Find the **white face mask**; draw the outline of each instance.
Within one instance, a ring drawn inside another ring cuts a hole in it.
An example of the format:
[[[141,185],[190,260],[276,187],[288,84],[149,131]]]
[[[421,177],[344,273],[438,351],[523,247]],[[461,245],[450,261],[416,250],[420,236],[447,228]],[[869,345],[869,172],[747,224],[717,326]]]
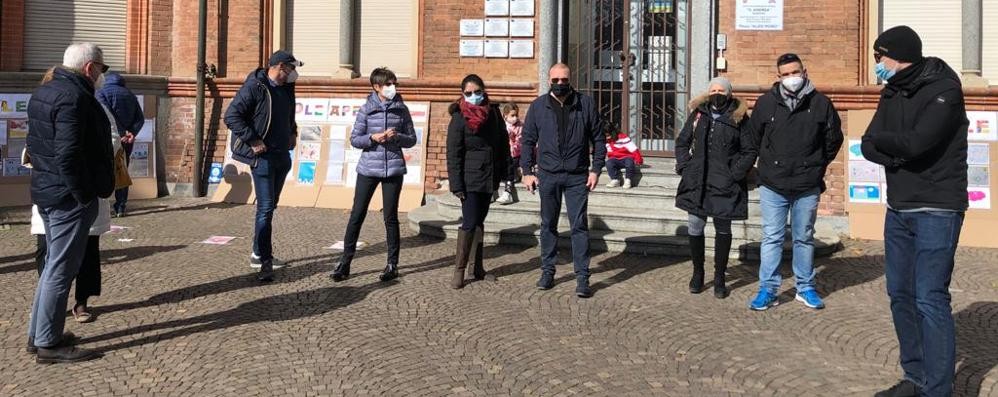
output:
[[[390,100],[394,98],[397,93],[396,86],[397,85],[390,85],[388,86],[383,86],[381,94],[387,99]]]
[[[299,76],[298,72],[295,70],[291,70],[293,71],[289,72],[286,78],[285,82],[286,84],[290,84],[295,82]]]
[[[101,73],[100,75],[99,73],[97,80],[94,82],[94,86],[95,90],[100,90],[103,86],[105,83],[105,74]]]
[[[514,116],[506,119],[506,122],[511,125],[515,125],[519,120],[518,117]]]
[[[802,88],[805,81],[803,77],[799,76],[791,76],[783,79],[782,84],[788,91],[796,93]]]

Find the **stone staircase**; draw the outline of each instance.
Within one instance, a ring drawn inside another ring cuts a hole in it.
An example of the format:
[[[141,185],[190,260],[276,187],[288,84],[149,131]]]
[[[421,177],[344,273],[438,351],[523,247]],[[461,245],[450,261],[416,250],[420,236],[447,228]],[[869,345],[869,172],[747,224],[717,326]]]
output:
[[[680,180],[674,172],[674,159],[648,158],[636,177],[636,186],[630,189],[607,188],[608,177],[604,174],[601,178],[601,185],[589,196],[589,218],[591,247],[595,251],[626,252],[647,255],[689,255],[687,232],[687,213],[675,207],[675,192]],[[518,185],[518,202],[508,205],[492,204],[485,226],[485,241],[490,244],[539,245],[539,196],[527,192],[522,185]],[[427,194],[426,205],[410,212],[407,216],[411,226],[422,234],[439,237],[456,238],[461,212],[460,201],[446,190],[446,185],[438,194]],[[731,257],[746,261],[758,261],[761,236],[761,223],[758,190],[751,190],[749,196],[749,220],[732,222],[733,239]],[[822,223],[818,222],[816,234],[816,256],[828,256],[841,247],[838,235],[834,231],[822,229]],[[559,246],[570,247],[569,227],[564,206],[559,226]],[[713,246],[714,227],[708,222],[706,233],[709,257]],[[788,255],[791,247],[789,229],[783,251]]]

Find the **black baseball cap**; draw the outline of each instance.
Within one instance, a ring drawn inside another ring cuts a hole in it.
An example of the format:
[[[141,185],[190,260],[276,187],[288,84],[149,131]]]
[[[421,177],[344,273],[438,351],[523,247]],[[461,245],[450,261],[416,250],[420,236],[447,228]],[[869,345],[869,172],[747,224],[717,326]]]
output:
[[[777,67],[792,63],[799,63],[803,65],[803,61],[797,54],[793,53],[787,53],[780,56],[777,61]]]
[[[296,59],[290,52],[283,50],[278,50],[271,55],[269,59],[269,66],[275,66],[281,64],[287,64],[292,66],[299,67],[304,65],[304,63]]]

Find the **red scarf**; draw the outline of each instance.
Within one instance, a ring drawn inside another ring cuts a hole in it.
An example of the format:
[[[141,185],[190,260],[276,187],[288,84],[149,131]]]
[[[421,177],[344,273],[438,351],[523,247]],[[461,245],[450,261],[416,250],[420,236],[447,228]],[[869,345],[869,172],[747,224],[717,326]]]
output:
[[[472,134],[477,134],[480,127],[487,120],[489,111],[489,102],[487,98],[482,101],[481,105],[473,105],[465,100],[461,99],[459,103],[460,110],[466,121],[468,128],[471,130]]]

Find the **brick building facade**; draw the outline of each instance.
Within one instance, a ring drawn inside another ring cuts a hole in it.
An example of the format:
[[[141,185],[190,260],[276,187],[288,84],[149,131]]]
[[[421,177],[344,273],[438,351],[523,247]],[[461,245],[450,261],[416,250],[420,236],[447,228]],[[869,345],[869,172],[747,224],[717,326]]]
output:
[[[752,100],[775,81],[775,58],[786,51],[801,54],[818,88],[828,94],[846,119],[845,110],[875,108],[879,88],[871,79],[870,32],[876,0],[785,0],[783,31],[735,30],[735,2],[663,2],[687,9],[691,16],[690,41],[689,90],[692,94],[706,89],[696,84],[713,75],[713,33],[727,35],[726,69],[716,73],[731,77],[739,96]],[[457,84],[466,73],[477,73],[485,79],[493,99],[529,104],[544,84],[539,83],[545,27],[557,23],[544,8],[555,0],[536,0],[534,59],[467,58],[459,56],[459,19],[483,17],[484,1],[406,0],[418,2],[418,36],[407,38],[415,49],[416,77],[401,80],[400,91],[408,101],[431,102],[425,179],[427,190],[435,189],[446,176],[444,145],[449,118],[445,107],[458,96]],[[192,175],[198,0],[128,0],[125,71],[137,91],[158,97],[158,170],[164,188],[190,184]],[[280,46],[278,16],[285,0],[208,0],[207,63],[217,66],[217,76],[208,82],[206,104],[206,162],[222,161],[227,135],[220,121],[228,102],[249,72],[262,64],[270,52]],[[0,90],[7,92],[30,92],[41,71],[23,70],[25,0],[8,0],[0,7]],[[346,79],[307,76],[298,83],[298,97],[364,98],[370,88],[365,77]],[[846,211],[843,202],[844,167],[841,154],[826,176],[830,190],[822,199],[821,214],[841,215]],[[968,102],[973,109],[998,109],[994,88],[968,88]],[[596,0],[570,0],[567,4],[589,4]]]

